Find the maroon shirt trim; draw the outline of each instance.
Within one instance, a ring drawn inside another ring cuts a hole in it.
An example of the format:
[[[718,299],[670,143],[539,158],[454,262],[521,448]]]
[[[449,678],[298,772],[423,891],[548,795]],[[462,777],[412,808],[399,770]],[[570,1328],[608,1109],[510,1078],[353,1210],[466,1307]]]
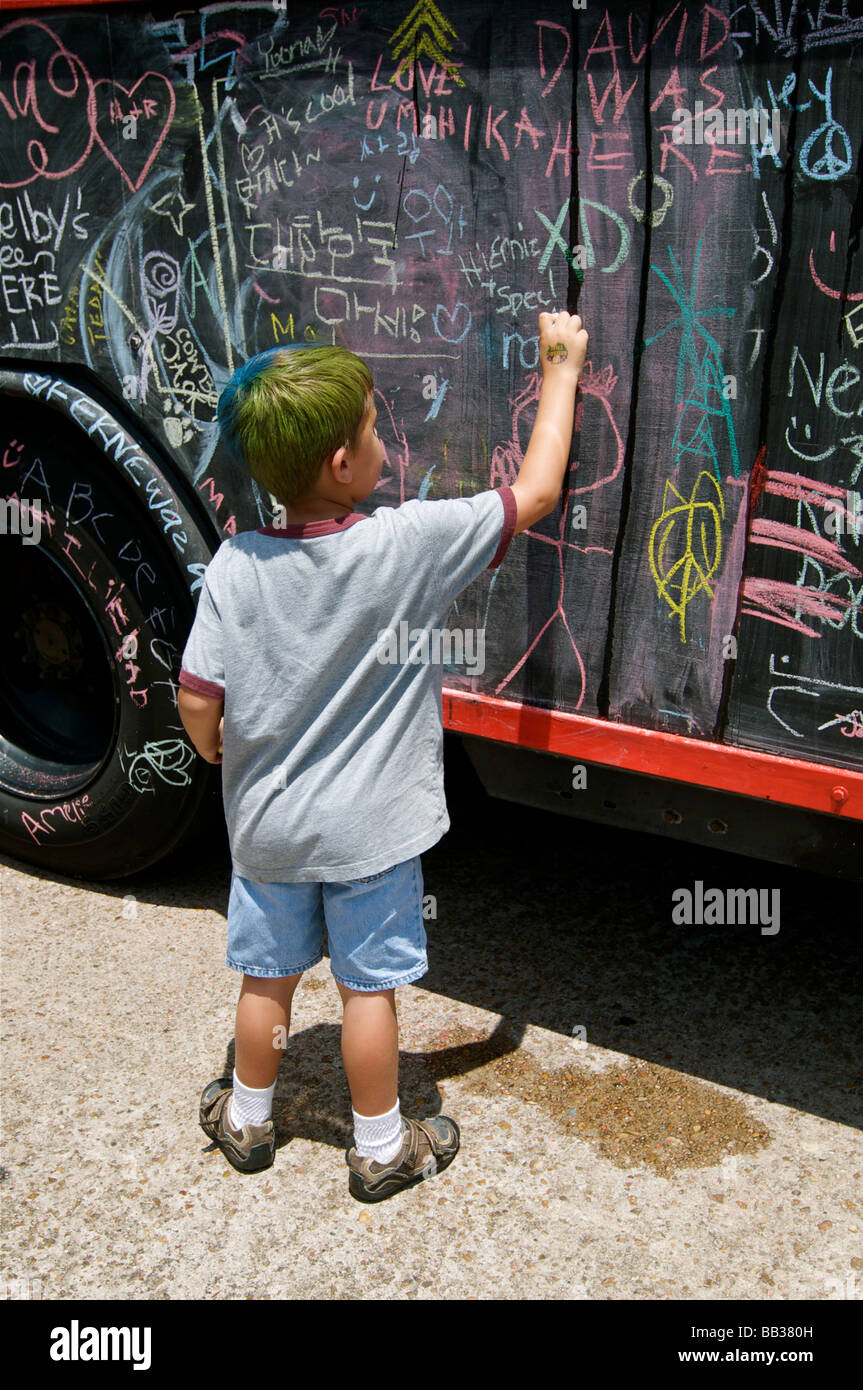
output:
[[[360,520],[369,519],[365,514],[352,513],[345,517],[337,519],[328,519],[307,523],[290,524],[280,527],[274,525],[257,529],[259,534],[284,539],[307,539],[342,532]],[[504,520],[500,541],[495,555],[487,568],[494,569],[500,565],[513,538],[517,519],[517,502],[510,486],[498,489],[504,508]]]
[[[500,542],[497,550],[487,569],[496,569],[502,561],[514,536],[517,519],[517,502],[510,486],[505,486],[498,489],[504,508],[504,519]]]
[[[280,527],[273,525],[257,529],[259,534],[286,539],[296,539],[311,538],[341,532],[360,520],[369,519],[365,514],[352,513],[344,517],[336,519],[327,519],[306,523],[288,524]]]
[[[223,700],[226,691],[223,687],[191,673],[184,668],[180,669],[179,684],[198,694]]]

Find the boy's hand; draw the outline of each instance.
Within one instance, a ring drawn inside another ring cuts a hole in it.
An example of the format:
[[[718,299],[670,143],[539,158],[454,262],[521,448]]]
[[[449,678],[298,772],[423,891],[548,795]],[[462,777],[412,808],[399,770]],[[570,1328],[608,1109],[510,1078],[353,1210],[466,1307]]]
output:
[[[224,719],[220,720],[218,731],[218,745],[215,749],[211,746],[203,745],[199,745],[197,750],[202,758],[209,763],[214,764],[221,764],[223,759],[223,752],[222,743]]]
[[[200,753],[208,763],[219,764],[222,762],[222,755],[223,751],[222,744],[223,735],[224,717],[220,719],[218,730],[218,748],[214,751],[209,750]]]
[[[567,312],[539,313],[539,346],[543,377],[535,422],[519,473],[512,487],[517,509],[515,533],[519,534],[553,511],[558,501],[571,446],[577,384],[585,362],[588,338],[580,317]]]
[[[579,316],[560,311],[553,313],[544,312],[539,314],[539,349],[543,376],[562,374],[572,374],[577,379],[583,370],[589,338]]]
[[[222,763],[223,714],[224,700],[197,694],[182,686],[177,695],[177,707],[183,725],[199,755],[209,763]]]

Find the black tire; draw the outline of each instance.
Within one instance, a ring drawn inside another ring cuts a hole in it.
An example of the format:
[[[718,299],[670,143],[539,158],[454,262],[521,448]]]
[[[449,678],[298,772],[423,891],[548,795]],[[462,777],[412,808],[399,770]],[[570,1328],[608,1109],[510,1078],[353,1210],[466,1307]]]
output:
[[[3,417],[0,444],[6,534],[0,536],[2,671],[0,675],[0,848],[11,857],[74,877],[102,880],[127,877],[153,864],[180,843],[204,806],[209,813],[220,796],[220,771],[198,757],[182,726],[176,705],[181,654],[193,619],[199,578],[212,553],[192,510],[153,459],[92,396],[51,376],[0,372]]]

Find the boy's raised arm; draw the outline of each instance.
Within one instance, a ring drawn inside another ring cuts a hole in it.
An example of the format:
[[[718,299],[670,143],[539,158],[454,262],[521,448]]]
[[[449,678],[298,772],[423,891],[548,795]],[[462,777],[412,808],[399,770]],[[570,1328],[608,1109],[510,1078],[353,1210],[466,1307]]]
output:
[[[588,335],[579,316],[561,312],[555,314],[543,313],[539,314],[539,347],[543,378],[536,420],[518,477],[512,488],[517,504],[516,535],[554,510],[559,497],[568,461],[573,429],[575,392],[585,359],[588,341]]]

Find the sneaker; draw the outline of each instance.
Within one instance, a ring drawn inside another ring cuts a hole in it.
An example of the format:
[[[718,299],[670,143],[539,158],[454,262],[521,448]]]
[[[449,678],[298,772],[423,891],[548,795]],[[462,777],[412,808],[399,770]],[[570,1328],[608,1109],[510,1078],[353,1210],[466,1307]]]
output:
[[[232,1081],[223,1077],[208,1084],[201,1095],[199,1121],[203,1130],[222,1150],[228,1160],[237,1170],[245,1172],[258,1171],[273,1165],[275,1149],[275,1127],[272,1119],[260,1124],[245,1124],[239,1131],[230,1125],[230,1105],[233,1093]]]
[[[420,1121],[402,1116],[405,1128],[400,1149],[386,1164],[369,1157],[359,1157],[353,1145],[346,1151],[346,1161],[350,1170],[349,1191],[355,1199],[365,1202],[380,1201],[445,1169],[452,1161],[460,1146],[460,1130],[451,1118],[441,1115]]]

